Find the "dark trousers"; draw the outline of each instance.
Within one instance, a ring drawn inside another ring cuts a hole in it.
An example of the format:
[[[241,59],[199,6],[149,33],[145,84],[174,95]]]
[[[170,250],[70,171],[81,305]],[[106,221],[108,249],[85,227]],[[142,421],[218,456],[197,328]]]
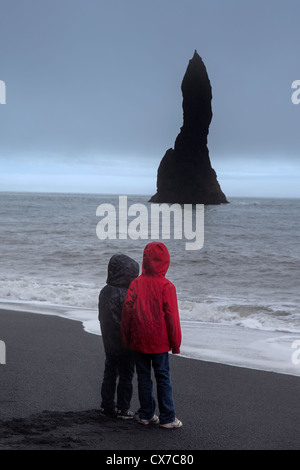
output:
[[[165,424],[174,421],[175,417],[175,411],[169,367],[169,353],[148,354],[135,352],[134,356],[135,358],[138,383],[138,391],[140,404],[139,415],[141,419],[151,419],[154,414],[156,405],[153,393],[153,383],[151,377],[151,372],[153,367],[157,388],[157,397],[160,414],[159,418],[161,424]]]
[[[106,354],[104,374],[101,389],[101,396],[102,398],[101,407],[108,411],[115,411],[115,394],[117,390],[117,409],[124,411],[129,410],[133,391],[132,381],[134,374],[134,358],[132,352],[124,349],[120,354]]]

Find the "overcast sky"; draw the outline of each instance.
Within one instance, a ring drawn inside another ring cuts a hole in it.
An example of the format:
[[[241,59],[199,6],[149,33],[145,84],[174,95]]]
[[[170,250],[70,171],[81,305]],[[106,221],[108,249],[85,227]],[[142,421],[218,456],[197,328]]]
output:
[[[292,103],[292,82],[300,79],[300,0],[33,0],[0,0],[0,79],[6,83],[6,105],[0,105],[0,191],[44,191],[131,194],[136,193],[153,195],[156,191],[156,176],[158,165],[166,150],[172,147],[182,125],[182,98],[180,86],[188,63],[196,48],[206,66],[213,90],[213,114],[208,143],[211,161],[226,196],[300,197],[300,106]]]

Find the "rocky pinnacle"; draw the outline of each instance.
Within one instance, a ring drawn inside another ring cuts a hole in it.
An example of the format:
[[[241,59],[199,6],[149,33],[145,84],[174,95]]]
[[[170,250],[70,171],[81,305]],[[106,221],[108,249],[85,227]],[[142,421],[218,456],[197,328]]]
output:
[[[212,91],[210,81],[204,64],[196,50],[193,57],[190,61],[181,84],[183,100],[183,125],[175,141],[174,147],[167,150],[160,163],[157,174],[157,193],[151,197],[150,202],[164,203],[219,204],[228,202],[218,183],[216,173],[211,165],[207,143],[207,138],[212,117]]]

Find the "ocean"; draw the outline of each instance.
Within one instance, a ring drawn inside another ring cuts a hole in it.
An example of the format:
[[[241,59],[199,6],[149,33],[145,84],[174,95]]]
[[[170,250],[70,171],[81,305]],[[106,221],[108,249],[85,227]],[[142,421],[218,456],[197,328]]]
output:
[[[171,262],[167,276],[176,286],[183,335],[181,355],[191,358],[300,376],[300,219],[300,199],[230,198],[230,204],[204,207],[204,244],[200,250],[186,250],[184,239],[160,239],[170,250]],[[143,249],[150,239],[117,238],[100,240],[95,232],[100,218],[96,214],[97,206],[109,203],[118,208],[119,195],[35,193],[11,193],[1,192],[0,197],[0,235],[1,257],[0,288],[0,308],[24,311],[24,314],[50,314],[80,321],[87,332],[100,335],[97,306],[99,290],[105,285],[107,265],[112,254],[123,252],[134,258],[141,265]],[[138,203],[150,210],[149,196],[128,196],[128,206]],[[6,341],[1,336],[1,318],[0,314],[0,339]]]

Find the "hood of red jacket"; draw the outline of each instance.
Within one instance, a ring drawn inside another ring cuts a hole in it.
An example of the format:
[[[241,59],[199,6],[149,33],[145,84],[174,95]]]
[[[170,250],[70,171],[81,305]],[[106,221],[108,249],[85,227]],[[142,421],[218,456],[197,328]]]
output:
[[[170,263],[170,257],[169,252],[167,248],[163,243],[157,242],[152,242],[147,244],[144,250],[143,257],[142,274],[147,275],[158,276],[165,275],[169,267]]]

